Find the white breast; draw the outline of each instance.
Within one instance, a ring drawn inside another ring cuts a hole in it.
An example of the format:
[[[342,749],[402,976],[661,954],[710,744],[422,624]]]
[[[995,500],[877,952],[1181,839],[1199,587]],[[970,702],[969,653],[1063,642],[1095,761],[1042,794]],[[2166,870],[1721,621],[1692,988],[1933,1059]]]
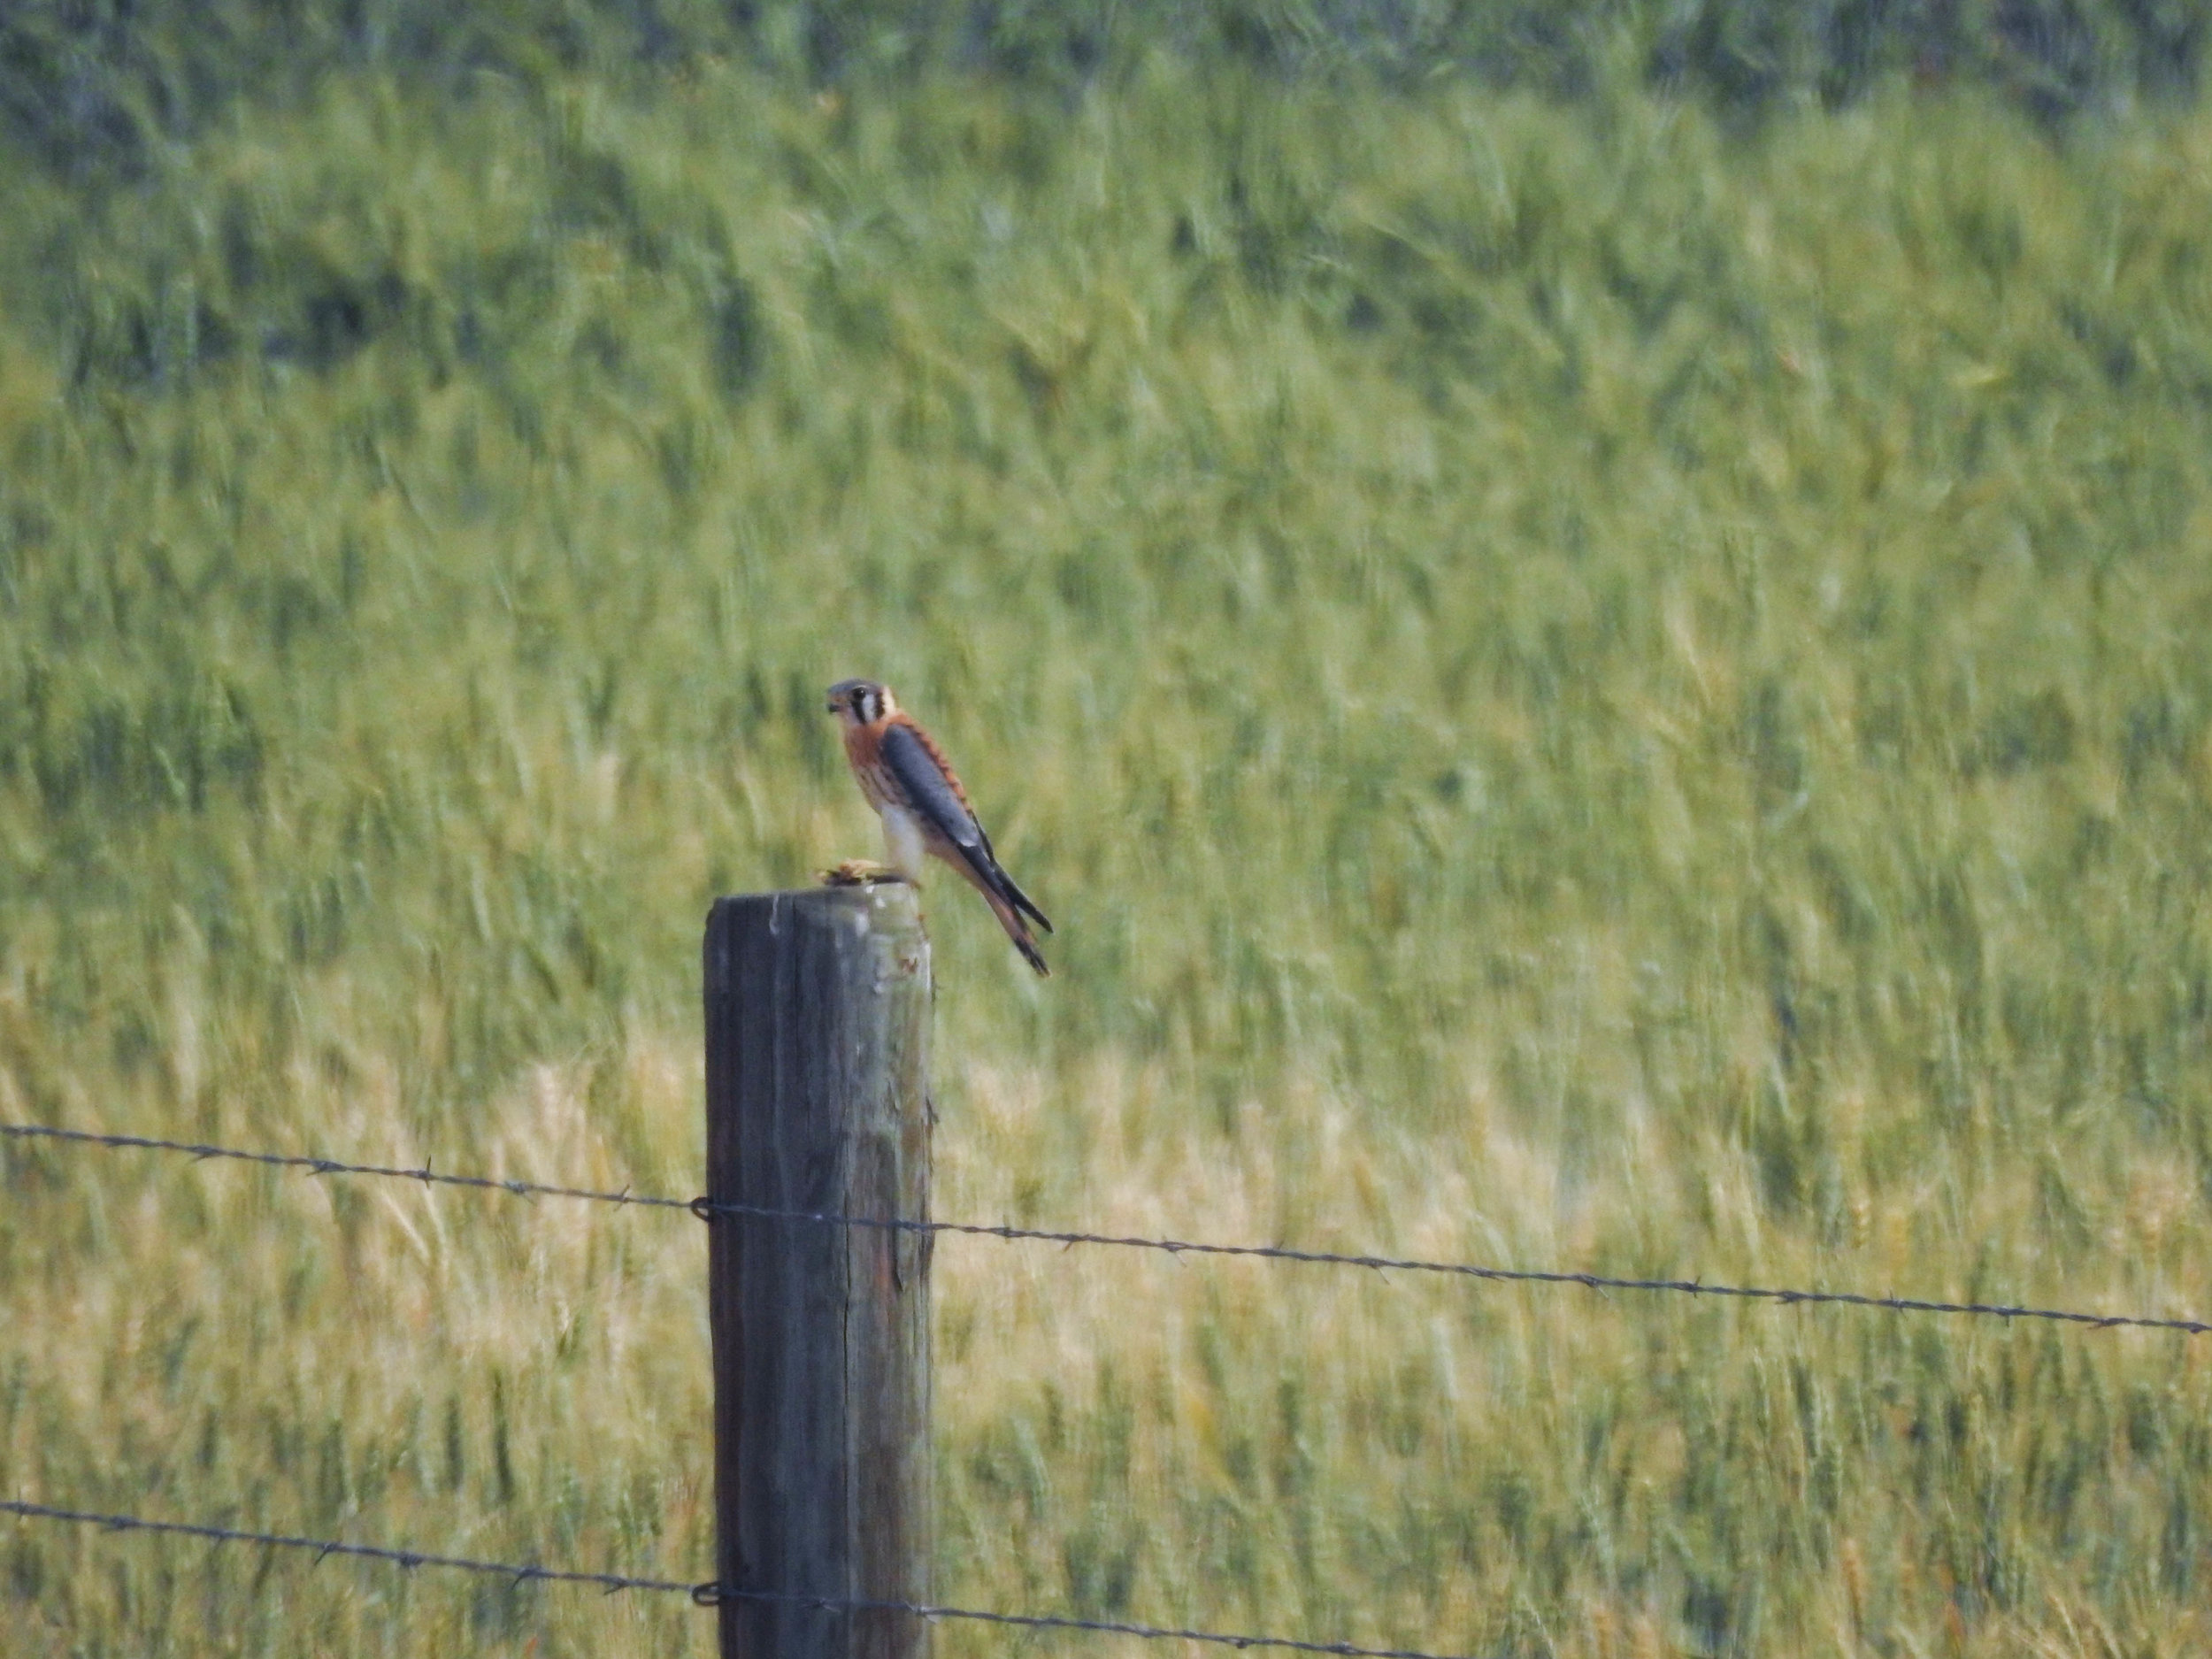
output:
[[[918,885],[922,879],[926,847],[922,826],[913,814],[901,806],[886,803],[879,810],[888,863]]]

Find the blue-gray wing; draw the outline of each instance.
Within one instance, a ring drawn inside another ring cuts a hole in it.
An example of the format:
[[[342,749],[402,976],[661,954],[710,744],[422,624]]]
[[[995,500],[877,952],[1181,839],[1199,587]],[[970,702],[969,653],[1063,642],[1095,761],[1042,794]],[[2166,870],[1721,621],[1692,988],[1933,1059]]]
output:
[[[1052,925],[998,864],[986,833],[961,799],[925,741],[905,725],[891,724],[883,733],[879,749],[885,765],[922,817],[956,847],[971,868],[1006,901],[1030,916],[1050,933]]]
[[[922,740],[903,725],[892,724],[884,732],[879,744],[882,759],[907,797],[931,825],[972,858],[979,852],[986,861],[991,857],[987,837]]]

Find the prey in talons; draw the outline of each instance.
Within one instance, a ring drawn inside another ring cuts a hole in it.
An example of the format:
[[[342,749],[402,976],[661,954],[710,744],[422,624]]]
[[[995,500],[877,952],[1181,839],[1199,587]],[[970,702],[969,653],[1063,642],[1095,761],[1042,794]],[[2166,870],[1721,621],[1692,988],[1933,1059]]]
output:
[[[823,885],[832,887],[860,887],[893,883],[911,885],[910,879],[902,872],[874,861],[847,859],[833,868],[818,872]]]

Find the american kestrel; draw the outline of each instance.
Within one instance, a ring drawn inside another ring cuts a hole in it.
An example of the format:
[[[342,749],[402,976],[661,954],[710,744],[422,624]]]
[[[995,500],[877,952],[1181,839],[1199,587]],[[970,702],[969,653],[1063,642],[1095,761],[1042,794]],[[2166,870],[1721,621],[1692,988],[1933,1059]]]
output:
[[[864,796],[880,817],[889,865],[918,886],[926,854],[945,861],[981,894],[1028,964],[1041,977],[1050,972],[1024,918],[1032,918],[1049,934],[1053,926],[1000,865],[954,772],[931,737],[897,705],[888,687],[856,678],[829,687],[827,709],[839,716],[848,761]]]

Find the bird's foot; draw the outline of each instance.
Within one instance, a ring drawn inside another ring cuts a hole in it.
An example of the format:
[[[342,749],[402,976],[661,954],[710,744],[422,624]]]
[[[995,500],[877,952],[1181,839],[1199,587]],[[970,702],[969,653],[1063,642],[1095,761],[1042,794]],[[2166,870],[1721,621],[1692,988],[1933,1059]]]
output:
[[[870,886],[887,883],[906,883],[909,879],[902,872],[890,866],[864,860],[846,860],[831,869],[819,872],[824,885],[833,887]]]

